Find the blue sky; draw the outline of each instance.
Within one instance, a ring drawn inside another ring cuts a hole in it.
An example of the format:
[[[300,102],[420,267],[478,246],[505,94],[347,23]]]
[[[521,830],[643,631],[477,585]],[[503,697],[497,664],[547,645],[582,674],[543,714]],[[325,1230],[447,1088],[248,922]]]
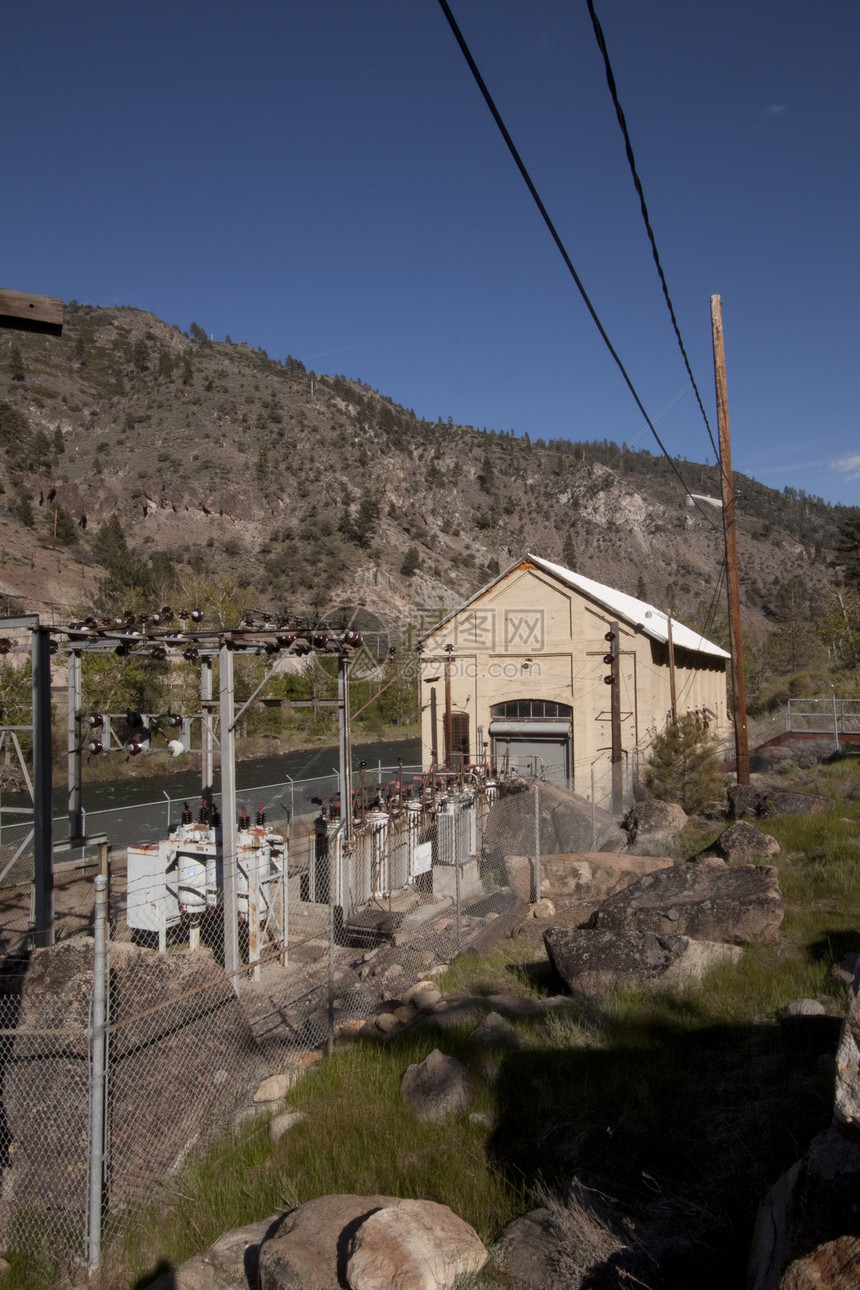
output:
[[[140,306],[185,329],[193,322],[281,357],[291,352],[317,371],[358,377],[422,415],[550,438],[608,438],[656,449],[561,260],[477,90],[436,0],[317,0],[313,3],[68,3],[47,1],[6,11],[0,100],[4,181],[0,285],[98,304]],[[860,205],[860,8],[854,0],[726,0],[719,5],[677,0],[596,0],[676,313],[716,438],[710,320],[710,295],[722,297],[734,466],[773,487],[791,486],[834,502],[860,505],[858,410],[858,209]],[[589,294],[669,451],[692,460],[714,459],[662,298],[584,0],[451,0],[452,10]]]

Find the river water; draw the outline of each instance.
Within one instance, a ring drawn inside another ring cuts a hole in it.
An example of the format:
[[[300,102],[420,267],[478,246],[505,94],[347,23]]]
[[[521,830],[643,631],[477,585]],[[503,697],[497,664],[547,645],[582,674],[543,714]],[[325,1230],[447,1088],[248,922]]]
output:
[[[174,800],[187,799],[193,808],[199,800],[201,789],[200,772],[178,773],[139,780],[120,780],[87,785],[85,766],[83,772],[83,805],[87,812],[104,810],[164,800],[165,795]],[[331,776],[338,770],[338,747],[334,746],[301,750],[279,756],[236,762],[237,792],[248,792],[260,787]],[[369,778],[381,764],[383,768],[397,768],[398,756],[409,767],[421,764],[421,739],[400,740],[353,745],[353,769],[357,772],[360,762],[365,761]],[[52,804],[54,817],[62,816],[68,809],[67,790],[54,789]],[[29,800],[4,794],[4,803],[11,805],[30,805]],[[220,787],[216,752],[215,790]],[[334,791],[328,786],[324,791]]]

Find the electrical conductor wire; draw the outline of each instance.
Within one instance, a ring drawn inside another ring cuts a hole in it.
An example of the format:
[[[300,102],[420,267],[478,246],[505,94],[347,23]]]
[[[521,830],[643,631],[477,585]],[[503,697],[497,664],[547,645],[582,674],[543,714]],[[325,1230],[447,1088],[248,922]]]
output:
[[[616,82],[610,61],[603,31],[592,0],[586,0],[597,42],[603,58],[607,82],[625,144],[626,155],[640,203],[640,208],[667,306],[678,343],[716,458],[720,461],[720,453],[714,438],[691,367],[678,324],[658,250],[646,203],[644,192],[635,159],[624,113],[619,100]]]
[[[486,103],[557,247],[590,315],[660,449],[688,496],[691,492],[672,458],[659,436],[634,386],[597,313],[526,167],[508,131],[446,0],[438,0],[458,44]],[[711,518],[696,501],[696,506],[712,528],[716,527]]]

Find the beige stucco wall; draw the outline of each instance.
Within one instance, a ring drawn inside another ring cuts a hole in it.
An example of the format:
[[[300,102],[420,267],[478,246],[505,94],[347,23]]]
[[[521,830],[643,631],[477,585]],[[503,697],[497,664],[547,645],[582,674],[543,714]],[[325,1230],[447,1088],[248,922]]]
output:
[[[483,739],[489,739],[490,709],[495,704],[516,699],[545,699],[572,705],[572,763],[575,787],[583,791],[592,762],[611,747],[610,688],[603,679],[608,669],[602,658],[609,648],[605,636],[613,615],[525,561],[426,637],[422,659],[423,678],[436,677],[438,757],[444,759],[444,658],[449,644],[452,711],[468,713],[472,759],[478,759],[477,728],[483,726]],[[667,647],[620,623],[620,678],[622,746],[628,752],[648,742],[665,726],[670,710],[670,685]],[[727,725],[725,661],[676,649],[676,689],[679,713],[707,707],[716,718],[711,727],[719,731]],[[424,764],[430,765],[432,744],[429,681],[422,682]]]

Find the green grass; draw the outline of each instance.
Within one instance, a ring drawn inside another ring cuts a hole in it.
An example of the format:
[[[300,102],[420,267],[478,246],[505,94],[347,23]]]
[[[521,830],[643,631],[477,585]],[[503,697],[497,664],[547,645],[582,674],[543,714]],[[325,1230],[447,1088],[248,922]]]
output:
[[[548,963],[541,952],[541,945],[530,938],[521,937],[505,940],[479,959],[466,955],[455,960],[439,980],[440,988],[445,996],[458,995],[483,995],[515,993],[531,997],[544,997],[551,992],[552,979]]]
[[[399,1088],[405,1066],[424,1059],[437,1041],[426,1037],[384,1045],[360,1043],[336,1052],[293,1093],[290,1108],[304,1111],[308,1118],[273,1146],[269,1140],[267,1119],[214,1146],[205,1159],[165,1183],[157,1203],[140,1217],[111,1260],[117,1270],[106,1273],[108,1285],[145,1284],[161,1267],[173,1266],[212,1243],[223,1232],[330,1193],[380,1194],[432,1200],[449,1206],[474,1227],[485,1241],[491,1241],[506,1223],[529,1207],[522,1187],[509,1181],[487,1156],[488,1127],[472,1123],[466,1115],[440,1123],[422,1123],[405,1109]],[[475,1092],[469,1110],[495,1116],[495,1100],[483,1066],[486,1056],[466,1043],[466,1034],[445,1033],[444,1050],[467,1061],[473,1069]]]

